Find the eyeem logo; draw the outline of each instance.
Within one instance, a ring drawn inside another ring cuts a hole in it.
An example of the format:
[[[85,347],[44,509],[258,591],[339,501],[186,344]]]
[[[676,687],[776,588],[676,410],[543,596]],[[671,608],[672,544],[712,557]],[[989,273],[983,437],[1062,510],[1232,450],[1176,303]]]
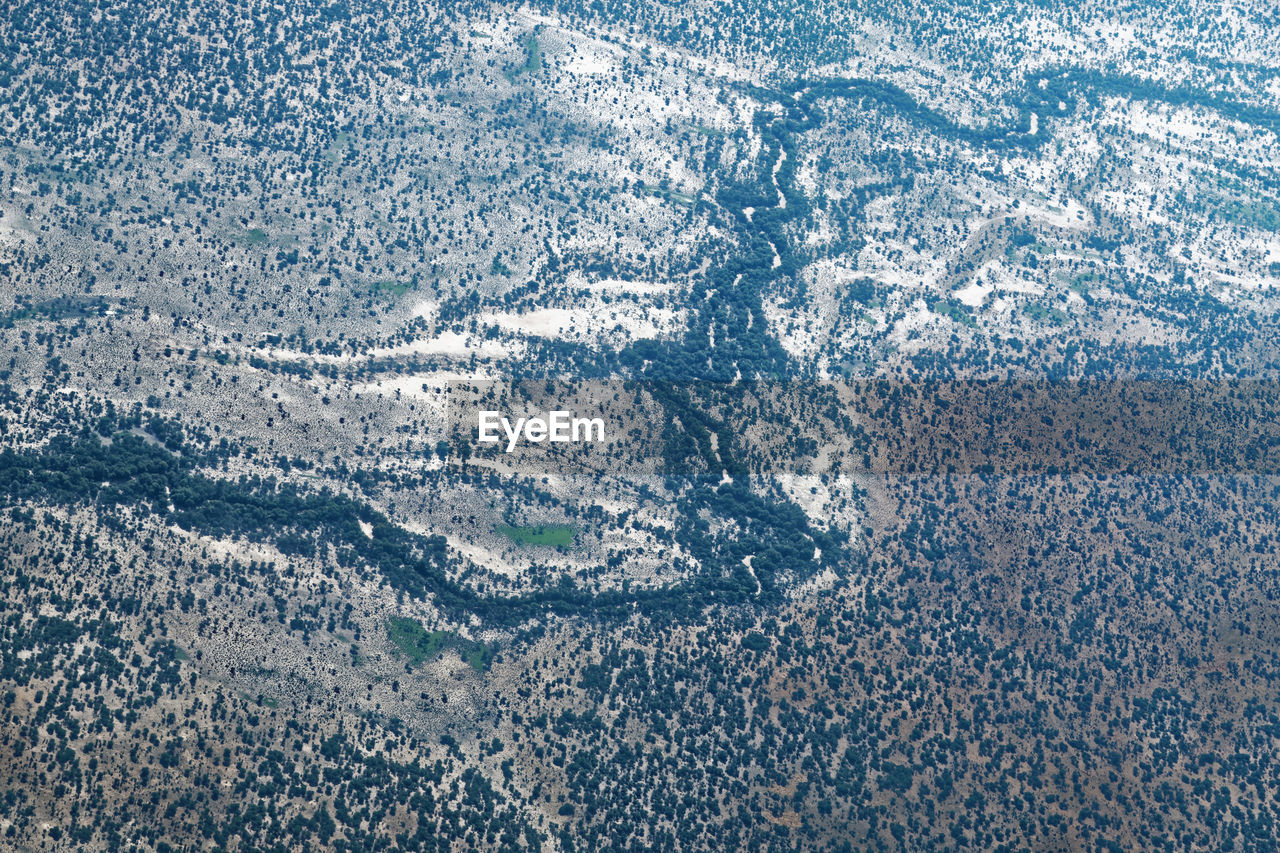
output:
[[[498,433],[499,428],[505,433],[507,444],[505,452],[512,453],[523,434],[525,440],[536,444],[544,441],[572,443],[605,441],[605,426],[602,418],[576,418],[571,412],[562,410],[552,411],[546,419],[540,417],[518,418],[513,425],[508,418],[493,410],[481,410],[478,416],[478,440],[487,443],[499,443],[503,437]]]

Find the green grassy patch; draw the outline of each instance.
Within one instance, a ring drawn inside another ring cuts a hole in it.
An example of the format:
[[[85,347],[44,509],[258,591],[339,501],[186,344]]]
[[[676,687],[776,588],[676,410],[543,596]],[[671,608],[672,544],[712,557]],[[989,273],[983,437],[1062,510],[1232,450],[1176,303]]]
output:
[[[970,326],[976,326],[976,320],[964,304],[950,300],[937,300],[931,307],[934,312],[947,317],[957,322]]]
[[[535,34],[529,33],[525,39],[526,58],[523,65],[506,71],[505,75],[509,81],[513,81],[522,74],[529,74],[536,73],[542,66],[540,48]]]
[[[497,527],[498,532],[517,544],[567,547],[572,545],[576,531],[572,526],[562,525],[513,526],[504,524]]]
[[[388,636],[395,647],[414,664],[421,664],[424,660],[436,657],[443,649],[447,638],[451,632],[439,631],[427,632],[423,626],[415,620],[401,617],[393,617],[388,622]]]
[[[375,282],[372,286],[372,291],[376,294],[400,297],[411,289],[411,284],[393,281]]]
[[[0,328],[12,328],[16,323],[28,320],[58,320],[70,318],[75,319],[105,315],[110,306],[104,299],[98,298],[60,296],[52,300],[32,304],[24,295],[19,295],[14,310],[0,313]]]
[[[490,654],[488,649],[482,644],[477,643],[473,649],[463,655],[463,659],[477,672],[483,672],[487,670],[490,660]]]
[[[1097,273],[1087,272],[1076,276],[1069,285],[1069,289],[1078,293],[1082,296],[1086,296],[1089,292],[1089,284],[1098,279]]]
[[[1233,224],[1248,228],[1253,228],[1270,232],[1280,232],[1280,207],[1272,200],[1255,200],[1223,199],[1218,209],[1221,216]]]
[[[1034,319],[1052,323],[1056,325],[1061,325],[1066,323],[1068,319],[1067,314],[1058,308],[1052,307],[1036,302],[1032,302],[1027,305],[1025,309],[1027,314]]]
[[[341,131],[335,136],[326,153],[326,157],[331,164],[338,164],[343,158],[351,139],[351,134],[346,131]]]
[[[243,699],[249,703],[273,709],[279,708],[279,701],[277,698],[268,696],[261,694],[255,696],[245,691],[241,691],[239,695]]]
[[[266,231],[260,228],[252,228],[246,234],[246,239],[250,245],[262,245],[266,243],[268,239],[268,235]]]
[[[428,631],[416,620],[403,617],[394,617],[388,620],[388,636],[395,648],[415,666],[436,658],[446,649],[455,649],[461,658],[479,673],[487,670],[492,660],[492,650],[481,643],[467,640],[451,631]]]
[[[689,195],[666,189],[660,187],[648,186],[641,183],[638,188],[638,192],[645,194],[652,195],[674,203],[691,206],[695,203],[695,198]]]

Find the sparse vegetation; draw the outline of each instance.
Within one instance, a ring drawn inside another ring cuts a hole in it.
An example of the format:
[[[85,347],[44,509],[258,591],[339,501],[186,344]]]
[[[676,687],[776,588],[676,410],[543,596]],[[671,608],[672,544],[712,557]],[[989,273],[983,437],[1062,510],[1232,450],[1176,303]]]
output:
[[[1274,21],[1252,6],[927,2],[902,10],[835,3],[426,2],[411,5],[13,2],[0,17],[0,108],[6,127],[0,181],[0,848],[20,850],[1272,850],[1278,833],[1276,548],[1277,349],[1280,333]],[[563,399],[608,419],[609,441],[592,447],[478,448],[469,405],[548,412]]]

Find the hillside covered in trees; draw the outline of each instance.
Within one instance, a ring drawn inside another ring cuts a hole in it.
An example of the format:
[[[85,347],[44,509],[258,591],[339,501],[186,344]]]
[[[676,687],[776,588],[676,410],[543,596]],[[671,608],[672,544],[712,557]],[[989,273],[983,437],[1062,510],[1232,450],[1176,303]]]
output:
[[[1280,157],[1279,22],[1266,4],[766,1],[711,3],[552,0],[436,3],[17,0],[0,13],[0,721],[0,849],[55,850],[1274,850],[1280,842],[1280,622],[1276,525],[1280,515]],[[600,419],[599,442],[479,441],[479,412]]]

